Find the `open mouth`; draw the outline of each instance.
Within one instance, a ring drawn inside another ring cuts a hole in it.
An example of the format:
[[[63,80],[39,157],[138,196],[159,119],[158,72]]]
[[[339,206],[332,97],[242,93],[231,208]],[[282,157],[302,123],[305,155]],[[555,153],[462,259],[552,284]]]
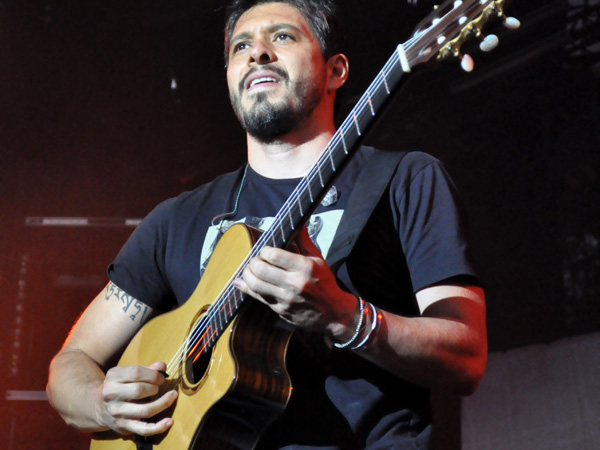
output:
[[[249,83],[248,88],[249,89],[253,88],[255,86],[268,83],[274,83],[278,84],[279,80],[273,77],[267,76],[266,76],[254,79]]]
[[[280,74],[273,70],[262,70],[258,71],[252,72],[248,75],[242,81],[244,87],[247,90],[263,86],[273,86],[281,83],[285,78],[285,74]]]

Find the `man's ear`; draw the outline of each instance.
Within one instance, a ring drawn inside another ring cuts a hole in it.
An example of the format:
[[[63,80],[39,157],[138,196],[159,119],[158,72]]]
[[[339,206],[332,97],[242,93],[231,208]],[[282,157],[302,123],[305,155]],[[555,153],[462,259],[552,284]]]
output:
[[[349,62],[347,57],[343,54],[339,53],[330,57],[327,62],[327,66],[329,75],[328,92],[336,91],[337,90],[344,85],[348,77],[349,71]]]

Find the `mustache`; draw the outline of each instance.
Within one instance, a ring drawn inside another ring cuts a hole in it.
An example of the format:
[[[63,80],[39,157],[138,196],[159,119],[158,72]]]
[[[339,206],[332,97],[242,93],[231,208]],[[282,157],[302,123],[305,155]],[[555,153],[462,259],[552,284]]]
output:
[[[260,67],[255,67],[250,69],[242,79],[239,83],[238,89],[241,94],[245,88],[246,83],[247,79],[255,73],[261,71],[269,71],[274,73],[278,75],[282,81],[286,82],[289,78],[288,73],[283,69],[271,64],[267,64]]]

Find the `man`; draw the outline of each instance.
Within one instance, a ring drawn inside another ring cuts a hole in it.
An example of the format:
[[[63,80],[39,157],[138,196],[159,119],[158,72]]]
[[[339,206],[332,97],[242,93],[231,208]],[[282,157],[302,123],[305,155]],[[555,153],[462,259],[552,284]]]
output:
[[[431,429],[428,405],[428,388],[442,387],[466,394],[474,392],[483,374],[486,358],[485,299],[466,254],[460,207],[456,206],[454,190],[439,162],[421,153],[409,154],[401,162],[382,201],[351,256],[334,275],[321,256],[327,252],[361,165],[373,155],[373,149],[361,149],[335,184],[340,194],[331,204],[320,205],[310,225],[321,232],[310,239],[305,229],[297,235],[298,253],[266,246],[234,283],[239,290],[264,303],[297,328],[305,343],[299,384],[309,400],[297,399],[261,440],[260,448],[394,448],[427,448]],[[328,1],[288,0],[279,2],[236,0],[230,9],[226,37],[227,78],[232,105],[247,134],[248,165],[243,170],[220,177],[211,183],[158,206],[137,229],[108,270],[111,281],[81,316],[50,368],[48,394],[51,402],[69,424],[83,430],[111,430],[148,436],[166,432],[173,423],[172,418],[150,419],[174,403],[178,393],[172,390],[150,400],[164,381],[165,362],[156,362],[147,367],[112,367],[126,344],[149,318],[187,300],[195,288],[216,239],[234,221],[268,224],[301,177],[305,175],[334,134],[333,112],[335,95],[348,77],[348,60],[332,46],[337,38],[332,4]],[[124,313],[123,300],[137,303],[141,314]],[[315,342],[336,344],[317,349]]]

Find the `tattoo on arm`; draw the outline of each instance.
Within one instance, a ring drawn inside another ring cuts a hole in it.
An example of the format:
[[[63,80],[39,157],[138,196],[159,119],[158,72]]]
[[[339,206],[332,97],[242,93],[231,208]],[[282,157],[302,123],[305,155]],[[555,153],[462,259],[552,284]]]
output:
[[[128,294],[113,283],[111,281],[107,287],[105,298],[106,301],[113,299],[123,304],[123,312],[127,314],[129,310],[129,318],[133,321],[139,318],[142,322],[148,310],[148,306]]]

